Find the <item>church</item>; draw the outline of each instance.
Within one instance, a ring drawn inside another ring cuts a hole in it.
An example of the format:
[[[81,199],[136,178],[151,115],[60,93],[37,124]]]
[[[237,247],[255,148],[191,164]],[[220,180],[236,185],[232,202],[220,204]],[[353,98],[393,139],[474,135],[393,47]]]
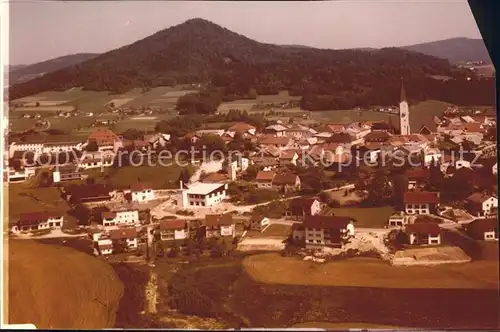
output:
[[[403,135],[409,135],[410,133],[409,107],[406,99],[406,95],[403,82],[402,83],[401,90],[400,109],[399,113],[400,121],[400,134]]]

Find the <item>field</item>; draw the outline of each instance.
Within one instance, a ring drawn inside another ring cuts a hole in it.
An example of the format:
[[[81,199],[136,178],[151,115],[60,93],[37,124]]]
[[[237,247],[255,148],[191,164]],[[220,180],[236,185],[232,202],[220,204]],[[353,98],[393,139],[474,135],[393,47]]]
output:
[[[164,167],[159,165],[157,166],[141,166],[137,167],[129,166],[111,169],[108,173],[109,177],[109,180],[114,187],[118,189],[123,189],[128,188],[131,184],[139,182],[150,183],[153,187],[153,189],[178,188],[177,178],[179,178],[181,167],[176,165],[166,166]]]
[[[370,208],[366,207],[349,207],[333,208],[329,209],[329,214],[333,213],[333,215],[340,216],[348,216],[353,218],[358,221],[354,223],[355,227],[368,228],[381,228],[388,224],[387,223],[389,218],[395,211],[392,207],[388,206],[384,206],[380,207],[376,207]]]
[[[164,281],[165,269],[158,266],[160,299],[167,299],[166,294],[175,295],[189,291],[197,298],[204,298],[204,303],[218,314],[207,313],[208,317],[216,317],[229,328],[260,327],[270,328],[305,327],[377,327],[400,326],[422,328],[498,328],[498,291],[489,282],[497,282],[497,265],[479,265],[448,267],[443,271],[434,272],[435,268],[420,268],[415,276],[413,269],[398,273],[393,277],[389,266],[367,261],[350,261],[333,263],[327,279],[323,270],[328,264],[322,265],[305,262],[292,258],[284,258],[276,254],[246,254],[236,253],[231,257],[216,259],[203,259],[182,265],[172,278],[168,277],[168,286]],[[266,283],[253,278],[252,272],[248,273],[246,266],[249,260],[259,261],[259,271],[266,275]],[[354,271],[341,267],[337,273],[335,267],[341,264],[355,264],[360,268]],[[361,278],[365,278],[365,286],[344,286],[348,284],[356,284]],[[413,286],[424,276],[424,282],[416,288],[404,284],[406,280]],[[163,301],[159,310],[168,316],[169,312]],[[311,283],[321,277],[325,281],[331,278],[332,282]],[[435,275],[433,288],[422,288],[431,285],[431,274]],[[336,274],[342,275],[341,285],[333,285],[339,278]],[[467,278],[475,273],[483,279]],[[287,279],[288,284],[273,281]],[[293,279],[300,279],[300,283],[289,283]],[[394,282],[390,284],[384,277]],[[362,268],[367,263],[369,268]],[[376,281],[369,281],[372,276]],[[288,260],[295,262],[289,265]],[[364,272],[372,273],[365,276]],[[403,280],[397,280],[400,275]],[[285,267],[279,268],[283,263]]]
[[[67,247],[43,244],[29,240],[10,240],[8,248],[9,259],[8,272],[9,297],[8,302],[8,319],[11,324],[18,324],[31,323],[42,329],[93,329],[112,328],[115,324],[115,316],[124,288],[110,265],[95,258]]]
[[[63,212],[66,220],[71,224],[72,218],[64,213],[69,209],[69,207],[66,201],[62,199],[59,189],[55,187],[30,188],[30,181],[22,183],[11,183],[8,187],[8,204],[9,222],[18,217],[22,213],[43,211],[46,210],[54,210]]]
[[[391,266],[381,260],[369,258],[357,258],[323,264],[305,261],[296,258],[282,257],[277,254],[265,254],[248,257],[242,262],[250,276],[259,282],[278,284],[291,284],[329,286],[375,287],[394,288],[453,288],[494,289],[498,288],[498,262],[491,261],[475,262],[469,264],[440,266],[430,268],[413,266],[407,267],[399,267]],[[286,273],[286,271],[294,271],[294,273]]]
[[[247,234],[248,237],[273,238],[286,238],[291,232],[291,226],[287,225],[276,224],[272,224],[263,231],[265,232],[253,231],[248,231]]]

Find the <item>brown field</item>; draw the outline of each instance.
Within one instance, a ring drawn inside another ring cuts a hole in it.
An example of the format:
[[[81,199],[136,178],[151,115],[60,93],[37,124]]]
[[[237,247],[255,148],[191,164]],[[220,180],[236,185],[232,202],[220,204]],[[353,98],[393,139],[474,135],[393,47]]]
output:
[[[304,323],[295,324],[289,328],[309,328],[332,329],[400,329],[405,327],[390,326],[388,325],[383,325],[364,323],[341,323],[319,322],[308,322]]]
[[[114,327],[116,311],[123,292],[123,286],[110,265],[86,254],[67,247],[43,244],[29,240],[10,240],[8,250],[9,255],[8,276],[8,323],[13,324],[20,324],[33,323],[37,328],[48,329],[52,328],[61,329],[97,329]]]
[[[246,257],[243,262],[244,267],[251,277],[258,282],[280,284],[335,286],[346,286],[392,288],[455,288],[478,289],[498,289],[498,261],[481,261],[457,265],[447,265],[431,267],[412,266],[408,267],[399,267],[391,266],[381,260],[368,258],[357,258],[321,264],[300,260],[296,258],[284,257],[274,253]],[[287,273],[294,270],[294,273]]]

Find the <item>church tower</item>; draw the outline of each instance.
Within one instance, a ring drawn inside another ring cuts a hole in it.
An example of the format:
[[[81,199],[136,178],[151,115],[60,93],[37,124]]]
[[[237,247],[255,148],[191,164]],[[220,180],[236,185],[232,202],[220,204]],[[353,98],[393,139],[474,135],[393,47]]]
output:
[[[400,129],[401,135],[409,135],[410,133],[409,111],[409,107],[406,99],[406,95],[404,87],[403,81],[402,79],[401,92],[401,99],[399,107],[400,107],[399,115],[400,117]]]

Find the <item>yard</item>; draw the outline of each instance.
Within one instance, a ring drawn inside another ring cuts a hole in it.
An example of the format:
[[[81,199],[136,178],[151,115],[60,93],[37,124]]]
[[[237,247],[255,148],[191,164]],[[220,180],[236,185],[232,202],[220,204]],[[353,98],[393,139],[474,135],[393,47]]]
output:
[[[381,260],[369,258],[357,258],[321,264],[302,260],[292,257],[283,257],[277,254],[264,254],[246,257],[243,263],[246,270],[253,279],[262,283],[302,285],[333,286],[372,287],[395,288],[456,288],[479,289],[498,289],[498,262],[486,261],[455,265],[445,265],[433,267],[399,267],[391,266]],[[293,270],[295,273],[286,273]]]
[[[289,225],[276,224],[272,224],[263,231],[265,232],[253,231],[248,231],[246,236],[248,237],[257,238],[276,238],[276,237],[285,239],[291,232],[291,226]]]
[[[158,165],[154,166],[140,166],[136,167],[132,166],[128,166],[110,169],[109,180],[113,186],[118,189],[124,189],[129,188],[131,184],[139,182],[147,183],[152,185],[154,190],[155,189],[178,188],[179,185],[177,181],[180,175],[181,167],[177,165],[165,166]]]
[[[390,206],[383,206],[379,207],[351,207],[331,208],[327,208],[326,215],[347,216],[351,217],[355,219],[354,226],[362,228],[382,228],[387,225],[389,217],[395,213],[395,209]]]

